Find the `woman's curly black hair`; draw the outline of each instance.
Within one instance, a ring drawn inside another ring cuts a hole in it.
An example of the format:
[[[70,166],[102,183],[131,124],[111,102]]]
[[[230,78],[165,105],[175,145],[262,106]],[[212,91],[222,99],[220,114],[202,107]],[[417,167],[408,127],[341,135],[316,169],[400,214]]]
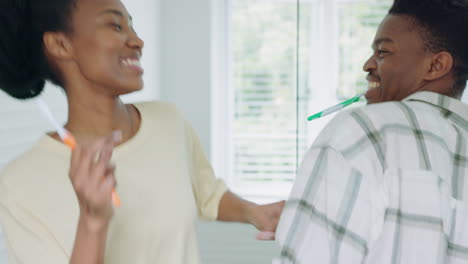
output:
[[[25,99],[32,98],[38,95],[43,91],[46,80],[49,80],[55,84],[63,87],[63,83],[59,74],[47,59],[44,51],[43,36],[45,32],[71,32],[70,23],[70,19],[76,0],[0,0],[0,88],[8,94],[19,99]]]
[[[461,95],[465,89],[468,77],[468,0],[396,0],[388,13],[392,15],[406,15],[414,20],[424,41],[426,49],[431,52],[437,52],[446,51],[450,53],[454,59],[454,65],[453,72],[456,82],[453,88],[454,95]]]

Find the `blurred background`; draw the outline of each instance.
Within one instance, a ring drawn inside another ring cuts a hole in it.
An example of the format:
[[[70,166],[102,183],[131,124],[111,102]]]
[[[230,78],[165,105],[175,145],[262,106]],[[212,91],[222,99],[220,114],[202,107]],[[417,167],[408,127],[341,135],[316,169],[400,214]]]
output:
[[[127,102],[163,100],[176,103],[196,129],[218,176],[224,179],[232,190],[249,200],[261,203],[286,199],[292,185],[297,167],[305,151],[332,116],[308,123],[306,119],[309,114],[313,114],[365,90],[367,86],[362,66],[371,53],[371,45],[376,29],[393,1],[388,0],[159,0],[155,1],[123,0],[133,17],[136,30],[146,42],[142,64],[145,68],[145,90],[123,98]],[[239,224],[209,223],[199,222],[199,237],[203,264],[267,264],[279,253],[275,243],[254,241],[256,231],[251,227]],[[13,100],[0,91],[0,169],[31,146],[44,132],[52,129],[36,110],[34,103]],[[67,111],[64,96],[60,89],[49,85],[43,96],[61,122],[65,122]],[[6,264],[6,251],[0,230],[0,264]]]

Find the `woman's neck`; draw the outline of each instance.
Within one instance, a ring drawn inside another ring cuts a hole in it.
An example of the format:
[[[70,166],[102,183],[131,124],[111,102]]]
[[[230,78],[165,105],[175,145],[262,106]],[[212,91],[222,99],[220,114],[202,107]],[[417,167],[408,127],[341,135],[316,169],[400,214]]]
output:
[[[73,95],[68,97],[68,109],[69,107],[68,121],[65,126],[75,137],[79,143],[97,139],[104,136],[110,135],[113,131],[120,130],[123,138],[122,143],[128,141],[137,133],[140,126],[140,117],[138,111],[131,105],[126,105],[121,101],[119,97],[111,97],[107,95],[101,95],[95,94],[92,97],[88,96],[81,98]]]

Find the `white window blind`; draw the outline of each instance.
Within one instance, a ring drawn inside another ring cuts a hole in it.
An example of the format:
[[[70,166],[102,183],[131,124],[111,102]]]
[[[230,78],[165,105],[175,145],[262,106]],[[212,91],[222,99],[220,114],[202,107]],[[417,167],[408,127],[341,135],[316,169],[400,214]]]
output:
[[[286,197],[295,176],[297,166],[307,148],[330,118],[307,123],[307,114],[312,114],[366,89],[367,83],[361,67],[371,53],[371,44],[378,25],[387,13],[392,0],[303,0],[299,2],[292,0],[226,0],[221,18],[217,21],[223,23],[224,27],[217,30],[219,67],[227,78],[227,83],[218,82],[227,92],[214,91],[215,100],[225,103],[214,105],[217,113],[214,118],[214,135],[223,134],[224,142],[217,137],[213,143],[216,169],[226,176],[229,186],[239,193],[250,196]]]

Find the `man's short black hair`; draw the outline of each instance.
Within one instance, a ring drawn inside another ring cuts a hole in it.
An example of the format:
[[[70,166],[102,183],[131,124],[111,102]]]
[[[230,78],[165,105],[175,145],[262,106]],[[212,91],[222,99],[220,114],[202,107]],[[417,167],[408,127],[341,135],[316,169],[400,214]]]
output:
[[[396,0],[388,13],[392,15],[405,15],[414,20],[423,39],[426,49],[431,52],[437,52],[446,51],[450,53],[454,59],[454,65],[453,72],[455,80],[453,95],[461,95],[465,89],[468,77],[468,0]]]

